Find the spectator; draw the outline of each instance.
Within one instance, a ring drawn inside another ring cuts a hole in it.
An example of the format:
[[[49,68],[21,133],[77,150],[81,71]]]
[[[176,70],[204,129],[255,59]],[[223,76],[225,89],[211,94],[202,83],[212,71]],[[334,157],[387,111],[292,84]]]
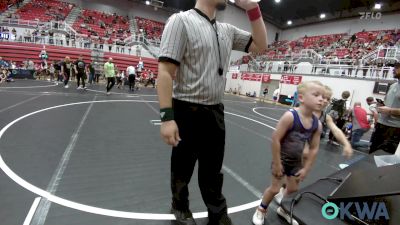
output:
[[[377,103],[375,102],[373,97],[368,97],[366,100],[367,103],[369,107],[369,114],[368,112],[369,118],[369,123],[372,124],[376,124],[378,120]]]
[[[385,106],[378,107],[377,110],[379,114],[378,122],[372,135],[371,139],[370,154],[378,150],[383,150],[392,154],[394,154],[399,143],[400,137],[400,98],[397,97],[400,95],[400,81],[391,85],[389,90],[385,98]],[[395,63],[395,78],[399,80],[400,78],[400,63]]]
[[[138,45],[136,47],[136,56],[141,57],[141,47],[142,46]]]
[[[3,60],[3,59],[0,55],[0,68],[8,68],[9,67],[9,63],[7,61]]]
[[[264,102],[268,94],[268,87],[266,87],[263,91],[263,96],[262,101]]]
[[[367,116],[367,111],[361,107],[361,102],[355,102],[354,107],[351,113],[352,122],[353,126],[352,127],[352,131],[351,144],[353,148],[368,148],[370,143],[362,142],[361,143],[361,139],[364,134],[369,131],[370,127]]]
[[[280,89],[280,88],[276,89],[273,93],[273,101],[275,105],[278,101],[279,103]]]
[[[349,91],[346,91],[342,92],[342,98],[338,100],[333,100],[332,104],[328,107],[327,111],[328,113],[332,118],[334,122],[339,129],[341,129],[344,127],[346,120],[346,116],[347,108],[346,104],[347,100],[350,96],[350,92]],[[329,143],[332,144],[338,145],[335,141],[334,136],[332,132],[330,132],[329,135]]]

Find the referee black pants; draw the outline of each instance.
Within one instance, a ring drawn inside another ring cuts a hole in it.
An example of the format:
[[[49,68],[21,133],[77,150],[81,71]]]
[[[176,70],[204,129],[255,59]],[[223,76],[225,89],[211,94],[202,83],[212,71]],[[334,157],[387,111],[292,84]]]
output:
[[[135,84],[136,75],[134,74],[130,74],[128,78],[129,80],[129,88],[130,90],[134,90]]]
[[[107,84],[106,88],[107,92],[111,92],[110,91],[115,84],[115,77],[108,77],[107,80]]]
[[[82,85],[84,89],[85,87],[85,76],[87,76],[83,73],[77,73],[77,85],[79,88],[80,84],[80,80],[82,80]]]
[[[224,108],[223,104],[208,106],[190,103],[173,99],[174,116],[178,127],[181,140],[177,147],[173,147],[171,159],[171,175],[172,203],[173,208],[183,211],[189,209],[189,206],[188,195],[189,197],[188,186],[197,160],[198,162],[198,181],[203,200],[207,206],[209,219],[219,219],[222,215],[227,213],[227,206],[225,198],[222,194],[223,176],[221,172],[224,157],[225,137]]]

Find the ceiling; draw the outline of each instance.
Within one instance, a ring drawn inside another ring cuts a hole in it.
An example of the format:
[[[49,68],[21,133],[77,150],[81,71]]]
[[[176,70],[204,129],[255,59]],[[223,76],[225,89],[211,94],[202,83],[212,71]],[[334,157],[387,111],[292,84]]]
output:
[[[275,0],[261,0],[260,5],[265,20],[275,25],[281,29],[285,29],[296,26],[320,22],[322,21],[319,17],[320,13],[325,13],[327,17],[323,20],[335,20],[350,17],[359,16],[359,12],[373,12],[373,8],[376,2],[382,3],[382,8],[379,12],[383,13],[386,12],[391,12],[400,10],[400,0],[283,0],[279,3],[275,3]],[[164,0],[164,7],[174,8],[180,10],[187,10],[194,7],[196,0]],[[293,22],[292,26],[287,25],[288,19]]]

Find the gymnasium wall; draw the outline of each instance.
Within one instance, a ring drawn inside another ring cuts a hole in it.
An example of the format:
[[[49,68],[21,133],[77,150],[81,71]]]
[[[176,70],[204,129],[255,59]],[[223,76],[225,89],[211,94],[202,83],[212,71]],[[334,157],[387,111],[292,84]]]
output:
[[[347,33],[351,34],[362,31],[363,29],[367,30],[383,30],[387,29],[400,28],[400,12],[393,14],[389,14],[383,13],[380,20],[374,19],[360,19],[359,17],[355,18],[332,22],[328,22],[320,23],[313,25],[308,25],[295,28],[291,29],[283,30],[281,35],[280,40],[293,40],[306,36],[312,36],[328,34]]]
[[[347,79],[335,77],[313,76],[302,75],[302,81],[308,81],[317,80],[331,87],[333,91],[333,97],[339,99],[341,98],[341,93],[344,91],[348,91],[352,94],[348,102],[349,106],[353,106],[354,102],[359,101],[361,102],[363,107],[367,109],[367,105],[365,99],[370,96],[378,98],[384,99],[385,95],[375,94],[373,92],[375,84],[374,80]],[[225,76],[227,77],[225,90],[227,91],[230,89],[241,89],[241,93],[243,96],[247,92],[251,92],[255,91],[258,98],[262,92],[263,89],[266,85],[269,89],[270,95],[276,90],[276,84],[281,80],[281,74],[271,74],[271,82],[266,84],[262,84],[258,81],[251,81],[241,80],[240,77],[237,79],[232,79],[232,74],[237,72],[230,72]],[[293,95],[297,88],[297,85],[283,84],[278,84],[281,88],[281,95]]]
[[[220,12],[217,16],[218,20],[222,22],[233,24],[239,28],[250,32],[251,28],[250,23],[246,14],[244,11],[234,6],[229,5],[225,11]],[[273,25],[267,22],[265,22],[265,23],[267,30],[267,37],[269,45],[270,43],[274,42],[275,34],[280,32],[280,29]]]

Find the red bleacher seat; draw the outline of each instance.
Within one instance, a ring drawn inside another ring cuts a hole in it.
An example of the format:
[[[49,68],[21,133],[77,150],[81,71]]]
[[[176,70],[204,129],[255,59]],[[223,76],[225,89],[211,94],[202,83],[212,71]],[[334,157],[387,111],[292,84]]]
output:
[[[109,14],[94,10],[88,10],[86,9],[82,11],[82,17],[78,17],[74,23],[73,28],[79,33],[91,36],[91,31],[90,33],[89,28],[97,33],[99,37],[104,37],[106,33],[106,29],[100,26],[100,21],[104,22],[106,26],[112,25],[112,29],[115,29],[116,32],[113,32],[111,36],[112,39],[120,38],[123,36],[118,34],[118,30],[121,29],[125,31],[129,30],[129,24],[128,20],[121,16]],[[89,20],[89,23],[85,23],[85,19]],[[81,27],[81,24],[85,24],[85,27]],[[87,19],[91,16],[92,20]]]
[[[22,20],[38,20],[43,22],[47,22],[53,20],[64,20],[68,15],[72,9],[74,5],[70,3],[61,2],[56,0],[33,0],[28,3],[18,10],[17,13]]]
[[[161,39],[161,37],[165,24],[165,23],[160,22],[152,20],[139,17],[135,17],[136,22],[138,26],[138,29],[143,29],[146,34],[147,39]]]

